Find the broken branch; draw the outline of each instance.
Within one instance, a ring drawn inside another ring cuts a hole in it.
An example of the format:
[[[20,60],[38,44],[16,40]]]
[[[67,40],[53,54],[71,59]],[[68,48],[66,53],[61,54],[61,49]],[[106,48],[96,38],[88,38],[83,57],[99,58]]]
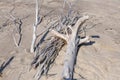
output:
[[[67,42],[68,40],[67,36],[58,32],[54,30],[50,31],[56,36],[60,38],[61,38]]]
[[[80,45],[87,42],[87,43],[90,42],[89,37],[89,36],[84,37],[86,38],[80,39],[79,44]]]

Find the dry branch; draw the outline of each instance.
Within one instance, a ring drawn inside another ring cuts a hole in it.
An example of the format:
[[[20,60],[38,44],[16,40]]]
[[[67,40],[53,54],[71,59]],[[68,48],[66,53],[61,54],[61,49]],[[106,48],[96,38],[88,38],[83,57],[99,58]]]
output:
[[[18,18],[17,19],[13,16],[11,15],[12,18],[17,29],[17,34],[18,32],[19,36],[18,42],[15,36],[15,33],[13,33],[13,39],[16,46],[19,47],[20,44],[22,39],[22,27],[21,29],[22,25],[22,20]],[[15,32],[15,31],[14,30],[14,32]]]
[[[36,56],[31,64],[31,66],[35,67],[33,68],[38,68],[38,72],[36,73],[35,78],[37,78],[39,80],[42,75],[43,74],[47,74],[48,71],[50,67],[50,64],[53,63],[53,62],[57,56],[59,51],[60,51],[63,45],[64,45],[64,41],[56,37],[52,37],[50,40],[50,42],[49,40],[47,44],[46,42],[46,44],[39,52]]]
[[[21,25],[22,27],[22,23],[21,19],[18,18],[18,20],[15,20],[14,23],[17,24],[18,24],[17,31],[19,35],[19,39],[17,45],[19,46],[21,42],[22,36],[22,30]]]
[[[35,45],[37,36],[36,32],[38,24],[40,24],[41,20],[40,22],[41,19],[39,17],[39,7],[38,0],[36,0],[36,6],[35,11],[36,9],[36,13],[35,17],[36,15],[35,20],[35,24],[33,26],[33,33],[31,46],[30,52],[33,53],[35,50]]]
[[[66,35],[62,34],[61,34],[58,32],[54,30],[50,31],[52,32],[52,34],[56,35],[60,38],[61,38],[66,41],[68,40]]]
[[[33,33],[31,46],[30,52],[33,53],[34,52],[34,48],[36,40],[36,25],[34,25],[33,28]]]
[[[10,19],[8,16],[4,16],[8,19],[3,26],[7,25],[8,23],[6,22],[10,20],[11,21],[13,21],[11,23],[9,22],[9,24],[12,24],[14,23],[15,27],[15,29],[13,30],[13,36],[12,34],[14,42],[16,46],[16,47],[20,47],[19,46],[21,42],[22,36],[22,28],[21,28],[23,23],[22,20],[23,19],[17,18],[11,14],[9,12]],[[15,35],[17,33],[14,33],[15,32],[17,32],[19,35],[18,41],[16,38]]]

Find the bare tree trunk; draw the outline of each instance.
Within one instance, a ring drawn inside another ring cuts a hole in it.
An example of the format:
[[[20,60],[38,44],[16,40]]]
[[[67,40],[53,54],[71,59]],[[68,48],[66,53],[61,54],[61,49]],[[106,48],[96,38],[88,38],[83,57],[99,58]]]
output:
[[[31,47],[30,52],[33,53],[34,52],[34,48],[36,40],[36,26],[34,24],[33,29],[33,35]]]
[[[64,62],[64,66],[63,70],[62,77],[63,78],[66,80],[73,80],[73,73],[75,61],[78,47],[79,43],[81,44],[86,42],[86,40],[87,42],[89,38],[87,37],[83,39],[78,38],[78,32],[81,25],[87,18],[88,20],[88,16],[83,16],[83,17],[79,19],[73,27],[69,26],[68,28],[70,28],[72,32],[71,34],[65,35],[59,33],[53,30],[52,29],[53,34],[54,34],[59,37],[63,39],[67,42],[67,48]]]
[[[39,16],[38,17],[39,8],[38,10],[39,5],[38,4],[38,0],[36,0],[36,20],[34,25],[33,26],[33,35],[31,47],[30,52],[33,53],[34,51],[34,49],[36,41],[36,36],[37,38],[36,32],[38,24],[38,20]]]

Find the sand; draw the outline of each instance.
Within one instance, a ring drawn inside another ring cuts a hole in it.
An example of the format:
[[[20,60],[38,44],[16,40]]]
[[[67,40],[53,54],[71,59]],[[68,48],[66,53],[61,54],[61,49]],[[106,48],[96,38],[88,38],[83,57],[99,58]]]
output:
[[[82,26],[87,26],[87,35],[91,36],[91,44],[88,44],[80,46],[77,57],[77,61],[75,67],[74,80],[120,80],[120,50],[119,52],[120,46],[120,1],[118,0],[78,0],[78,2],[75,2],[75,0],[68,0],[72,3],[74,3],[74,10],[80,11],[80,15],[89,15],[90,19]],[[30,64],[33,58],[33,53],[32,55],[29,51],[30,47],[32,38],[32,26],[34,22],[35,18],[35,2],[32,1],[34,0],[0,0],[0,66],[3,62],[7,62],[10,58],[11,60],[7,66],[3,69],[2,73],[2,77],[0,77],[0,80],[35,80],[33,77],[36,72],[37,71],[33,69],[29,72]],[[41,8],[41,15],[47,14],[49,12],[53,10],[54,11],[47,16],[46,16],[42,24],[39,25],[37,33],[39,34],[44,29],[45,29],[46,20],[51,18],[49,17],[54,17],[58,16],[62,9],[61,9],[63,2],[60,0],[43,0]],[[52,68],[50,70],[47,77],[43,76],[40,80],[60,80],[63,67],[65,51],[66,51],[66,45],[60,52],[54,63]],[[15,39],[16,38],[20,37],[16,31],[16,27],[11,19],[13,19],[9,16],[12,15],[16,18],[18,18],[22,19],[23,24],[22,25],[22,39],[19,47],[16,47],[13,40],[13,31],[15,35]],[[67,10],[67,6],[65,10],[66,12]]]

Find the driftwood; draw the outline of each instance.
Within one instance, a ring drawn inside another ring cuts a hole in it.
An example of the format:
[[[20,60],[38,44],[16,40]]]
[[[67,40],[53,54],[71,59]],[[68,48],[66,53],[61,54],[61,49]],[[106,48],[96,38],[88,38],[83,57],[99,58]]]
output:
[[[37,72],[34,77],[38,79],[36,80],[39,80],[43,74],[46,74],[47,76],[48,71],[50,68],[52,63],[53,63],[62,47],[65,45],[63,44],[67,44],[67,49],[66,53],[64,66],[63,73],[63,78],[67,79],[72,80],[73,76],[73,74],[74,64],[77,52],[78,46],[78,45],[88,41],[89,37],[86,37],[82,39],[78,37],[78,33],[80,28],[82,27],[80,27],[88,18],[88,16],[81,17],[77,14],[79,13],[70,14],[73,12],[69,13],[65,16],[60,16],[62,17],[51,24],[50,22],[50,25],[47,30],[43,32],[45,33],[43,34],[46,34],[46,31],[49,32],[53,32],[51,33],[55,35],[43,41],[42,44],[40,41],[40,45],[37,46],[36,47],[35,56],[31,64],[31,69],[32,67],[38,70],[37,71]],[[44,45],[44,47],[42,46],[41,45]]]
[[[88,41],[89,37],[85,37],[84,39],[80,39],[78,36],[78,32],[80,28],[82,23],[84,23],[84,21],[88,19],[88,16],[82,16],[84,17],[80,18],[79,19],[74,26],[68,26],[68,27],[71,31],[70,35],[67,31],[67,34],[65,35],[58,32],[54,30],[52,30],[52,33],[56,36],[63,39],[67,42],[67,48],[65,58],[63,72],[62,77],[66,80],[73,80],[73,73],[75,61],[78,48],[78,45]]]

